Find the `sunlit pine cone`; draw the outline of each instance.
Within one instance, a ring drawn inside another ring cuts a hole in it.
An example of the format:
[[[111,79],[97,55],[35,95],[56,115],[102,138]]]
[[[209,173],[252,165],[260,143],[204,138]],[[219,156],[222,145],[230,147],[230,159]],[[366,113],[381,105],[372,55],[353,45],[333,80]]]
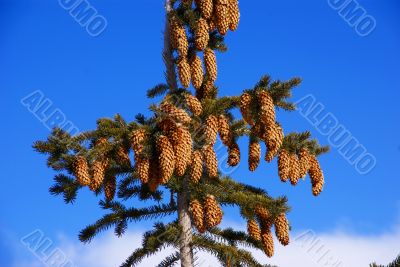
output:
[[[204,233],[206,230],[206,228],[204,224],[204,212],[203,207],[199,201],[195,199],[190,202],[190,210],[192,217],[193,224],[200,233]]]
[[[260,107],[260,119],[264,125],[274,125],[276,119],[275,108],[273,100],[269,93],[266,91],[262,91],[258,93],[258,100]]]
[[[255,214],[259,217],[261,221],[265,222],[269,221],[271,216],[267,209],[258,205],[255,208]]]
[[[289,223],[286,217],[285,213],[281,213],[275,220],[274,224],[275,226],[275,232],[276,236],[282,245],[286,246],[289,245]]]
[[[191,118],[187,112],[185,110],[178,108],[175,106],[171,104],[167,103],[163,103],[160,105],[160,109],[168,115],[169,117],[177,122],[183,123],[186,124],[190,123],[191,119]]]
[[[117,150],[117,156],[119,164],[123,166],[131,166],[131,161],[129,155],[129,151],[125,148],[123,146],[119,146]]]
[[[170,142],[167,136],[161,135],[157,139],[156,143],[158,154],[158,158],[160,173],[160,181],[162,184],[166,184],[169,180],[171,177],[174,171],[175,165],[175,157],[173,147]]]
[[[204,205],[205,217],[205,223],[207,227],[208,228],[212,228],[220,224],[222,220],[222,216],[223,216],[221,208],[214,196],[210,195],[207,195]]]
[[[227,0],[215,0],[215,9],[216,23],[218,30],[221,35],[225,35],[228,32],[230,23],[229,5],[229,1]]]
[[[88,163],[85,157],[81,156],[76,156],[76,157],[73,164],[73,171],[76,178],[79,184],[83,186],[87,186],[90,185],[91,181],[89,170]]]
[[[185,96],[185,100],[187,105],[192,113],[196,116],[200,116],[201,115],[203,110],[202,109],[202,105],[200,101],[194,96],[190,94],[186,94]]]
[[[251,117],[250,107],[251,107],[252,98],[250,94],[245,92],[246,93],[243,93],[240,99],[240,110],[243,118],[245,122],[246,122],[250,125],[254,125],[253,119]]]
[[[205,164],[206,169],[208,174],[210,178],[214,178],[218,177],[218,162],[217,158],[213,145],[208,145],[203,148],[203,157]]]
[[[156,192],[161,182],[160,175],[159,163],[158,160],[154,159],[152,159],[151,161],[150,159],[149,177],[148,186],[150,191],[152,192]]]
[[[93,162],[92,169],[92,178],[91,182],[89,186],[90,190],[95,191],[100,187],[104,180],[106,168],[106,165],[103,160],[97,159]]]
[[[191,162],[192,146],[192,141],[190,133],[185,127],[181,126],[175,128],[171,135],[170,139],[172,143],[175,154],[175,168],[177,176],[182,176],[185,174],[187,167]]]
[[[264,137],[265,139],[268,150],[266,156],[265,160],[270,163],[278,153],[280,148],[282,145],[284,137],[282,128],[277,124],[273,124],[266,127],[266,132]]]
[[[143,144],[147,135],[146,131],[143,129],[138,129],[133,132],[131,139],[131,145],[135,155],[138,155],[142,153],[144,146],[144,144]]]
[[[203,83],[204,73],[203,69],[202,62],[199,56],[195,55],[197,56],[192,57],[190,64],[191,74],[191,79],[193,86],[196,90],[200,90]]]
[[[185,55],[184,57],[180,57],[177,62],[177,66],[179,78],[181,83],[184,88],[188,88],[190,86],[191,78],[191,69],[186,57]]]
[[[213,32],[217,30],[217,27],[215,22],[215,18],[213,17],[212,17],[206,22],[208,22],[209,28],[209,32]]]
[[[300,178],[300,167],[299,160],[296,154],[290,154],[290,168],[289,177],[292,185],[297,185],[298,182]]]
[[[171,45],[172,43],[173,48],[177,49],[178,52],[181,57],[186,57],[188,52],[188,48],[189,46],[186,32],[185,28],[179,21],[175,16],[171,16],[169,21],[170,29]]]
[[[200,11],[203,18],[204,17],[206,19],[210,19],[212,15],[213,11],[213,0],[195,0],[196,4]]]
[[[208,45],[209,39],[209,25],[207,21],[203,18],[200,18],[197,22],[197,24],[195,32],[195,41],[196,49],[203,51]]]
[[[249,170],[253,172],[254,171],[256,170],[259,164],[261,156],[261,147],[259,143],[260,142],[251,142],[250,140],[249,145],[249,159],[248,157]]]
[[[148,183],[150,175],[150,161],[148,158],[144,158],[139,156],[135,158],[135,171],[139,177],[139,178],[143,184],[144,184]]]
[[[299,174],[301,178],[304,178],[307,174],[310,167],[310,154],[308,150],[309,149],[304,148],[300,151],[299,156],[300,171]]]
[[[263,230],[263,231],[261,235],[261,239],[263,246],[263,247],[265,253],[269,258],[273,257],[274,253],[274,245],[273,236],[270,229]]]
[[[197,150],[192,153],[192,160],[190,174],[191,181],[194,183],[198,183],[200,180],[202,176],[203,170],[203,157],[201,152]]]
[[[228,11],[230,20],[229,24],[229,28],[231,31],[235,31],[238,27],[240,18],[240,14],[238,0],[229,0],[228,5]]]
[[[204,129],[204,139],[207,145],[208,144],[215,144],[218,132],[219,126],[219,122],[218,118],[213,115],[211,115],[205,120]]]
[[[228,165],[232,167],[236,166],[239,164],[240,160],[240,150],[238,145],[236,144],[238,143],[232,143],[228,150]]]
[[[258,241],[262,240],[261,239],[261,231],[259,226],[256,220],[248,220],[247,226],[248,234],[254,239]]]
[[[105,196],[108,201],[112,201],[114,198],[116,190],[116,177],[114,176],[112,177],[111,177],[105,181],[104,190]]]
[[[310,155],[310,160],[309,164],[310,168],[308,172],[312,183],[312,191],[314,196],[317,196],[322,192],[324,184],[324,176],[318,160],[315,155]]]
[[[280,178],[282,182],[286,182],[289,178],[290,170],[290,157],[287,151],[283,149],[282,149],[279,155],[278,160],[278,173]]]
[[[229,122],[225,115],[223,115],[221,114],[218,118],[218,127],[219,133],[221,140],[225,146],[231,146],[234,140],[233,139],[233,135],[230,127]]]
[[[211,49],[210,48],[206,48],[204,51],[204,63],[206,71],[207,77],[208,75],[208,80],[213,83],[216,81],[217,77],[217,64],[215,52]]]

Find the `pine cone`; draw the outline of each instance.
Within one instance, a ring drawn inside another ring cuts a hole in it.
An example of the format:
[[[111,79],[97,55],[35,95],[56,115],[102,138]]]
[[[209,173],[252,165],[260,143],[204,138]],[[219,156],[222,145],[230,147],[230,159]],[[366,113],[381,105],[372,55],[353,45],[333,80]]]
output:
[[[206,19],[210,19],[212,15],[213,11],[213,0],[196,0],[196,4],[200,10],[202,17],[204,17]]]
[[[179,78],[183,87],[187,89],[190,85],[191,77],[191,69],[186,57],[180,57],[177,62],[177,66],[178,70]]]
[[[261,122],[265,125],[275,125],[276,116],[275,113],[275,108],[273,100],[269,93],[265,91],[261,91],[258,95],[258,100],[260,107],[260,118]]]
[[[205,223],[207,227],[208,228],[212,228],[220,224],[223,216],[221,208],[214,196],[211,195],[207,195],[205,202],[204,208],[205,214]]]
[[[249,145],[249,160],[248,158],[249,170],[251,171],[255,171],[257,168],[259,164],[261,155],[261,147],[259,143],[260,142],[250,142]]]
[[[200,233],[204,233],[206,230],[204,223],[204,213],[203,208],[201,204],[198,200],[192,200],[190,203],[190,210],[192,217],[193,223],[196,228]]]
[[[289,224],[285,214],[283,213],[281,213],[275,220],[274,225],[275,223],[275,232],[276,236],[282,245],[287,246],[289,243]]]
[[[310,155],[310,159],[309,164],[310,168],[308,172],[312,183],[312,191],[314,196],[317,196],[322,192],[324,184],[324,176],[318,160],[315,155]]]
[[[238,0],[229,0],[228,7],[229,7],[228,11],[230,20],[229,27],[229,28],[231,31],[235,31],[238,27],[239,22],[240,18],[240,14],[239,9]]]
[[[250,125],[254,125],[254,123],[251,117],[251,113],[250,110],[252,99],[251,95],[247,93],[243,93],[240,100],[240,109],[243,119]]]
[[[301,178],[304,178],[307,174],[308,171],[310,167],[309,164],[310,159],[310,155],[308,149],[305,148],[301,150],[299,154],[299,158],[300,170],[299,174]]]
[[[202,112],[202,105],[200,101],[194,96],[190,94],[186,94],[185,96],[185,100],[187,105],[192,113],[196,116],[200,116]]]
[[[93,177],[89,186],[90,190],[95,191],[100,187],[104,180],[106,167],[105,161],[103,161],[98,159],[94,161],[92,167],[92,175]]]
[[[178,108],[171,104],[167,103],[164,103],[160,105],[160,109],[168,115],[172,119],[185,124],[190,123],[191,119],[187,112],[182,109]]]
[[[172,132],[171,139],[172,143],[175,154],[175,167],[177,176],[182,176],[185,174],[187,167],[191,161],[192,147],[192,141],[190,132],[184,127],[178,127]]]
[[[270,229],[266,230],[264,230],[261,236],[263,247],[265,253],[269,258],[273,257],[274,253],[274,245],[273,236]]]
[[[206,169],[210,178],[216,178],[218,175],[218,162],[216,154],[214,150],[213,145],[208,145],[203,148],[203,152],[205,164]]]
[[[212,82],[213,83],[216,81],[217,77],[217,65],[216,56],[213,50],[209,48],[206,48],[204,51],[204,62],[206,70],[206,73],[208,77],[208,80]]]
[[[218,118],[218,126],[220,138],[224,145],[228,146],[228,147],[232,145],[233,141],[233,136],[229,123],[228,119],[223,115],[220,115]]]
[[[110,178],[105,181],[104,190],[105,196],[108,201],[112,201],[114,198],[116,190],[116,178],[115,176]]]
[[[299,160],[296,154],[291,154],[290,157],[290,168],[289,177],[292,185],[296,185],[298,182],[300,178],[300,167]]]
[[[166,184],[168,182],[172,175],[174,171],[175,165],[175,157],[173,148],[167,136],[162,135],[158,137],[156,146],[159,154],[158,157],[159,166],[160,170],[160,181],[162,184]]]
[[[150,174],[150,161],[148,158],[138,157],[136,159],[135,170],[141,181],[144,184],[148,183]]]
[[[201,87],[203,82],[204,74],[203,69],[202,62],[199,56],[197,56],[197,55],[193,57],[190,63],[191,73],[191,78],[193,86],[196,90],[200,90]]]
[[[192,159],[190,177],[192,182],[194,183],[198,183],[200,180],[202,176],[203,168],[203,157],[201,152],[197,150],[192,153]]]
[[[77,179],[78,183],[83,186],[87,186],[90,185],[91,181],[87,159],[82,156],[76,156],[76,157],[73,164],[73,170],[74,174]]]
[[[159,163],[157,159],[152,159],[151,161],[150,159],[149,176],[149,180],[147,184],[149,188],[150,191],[154,193],[156,191],[160,184],[160,174]]]
[[[228,154],[228,165],[232,167],[236,166],[239,164],[240,160],[240,150],[238,145],[236,144],[238,143],[231,143],[233,144],[229,147]]]
[[[197,49],[202,51],[203,50],[208,46],[209,38],[209,27],[208,23],[204,18],[200,18],[197,23],[195,34],[195,44]]]
[[[209,32],[215,32],[213,31],[217,30],[216,24],[215,22],[215,18],[213,17],[211,18],[207,21],[208,23],[209,28]]]
[[[201,93],[201,97],[199,98],[207,98],[212,94],[215,89],[214,82],[208,79],[203,82],[201,90],[196,91],[199,93]]]
[[[248,232],[249,235],[254,239],[258,241],[262,240],[261,239],[261,231],[259,226],[256,220],[248,220],[247,226]]]
[[[266,222],[270,220],[270,214],[267,209],[258,205],[255,208],[255,214],[259,217],[261,221]]]
[[[185,57],[187,56],[189,44],[188,43],[185,27],[182,25],[180,23],[176,17],[172,16],[169,21],[170,25],[170,31],[171,43],[173,47],[173,48],[177,49],[178,52],[181,57]]]
[[[122,146],[119,146],[117,152],[117,157],[120,164],[120,165],[125,166],[131,166],[131,163],[129,155],[129,151]]]
[[[218,30],[221,35],[225,35],[227,32],[229,28],[230,22],[229,5],[228,0],[216,0],[215,11],[216,19],[216,23]]]
[[[270,126],[266,127],[266,131],[263,137],[266,142],[266,143],[268,150],[265,160],[270,163],[277,154],[278,154],[279,150],[282,145],[284,137],[282,128],[277,124],[274,123],[273,125],[268,125]]]
[[[143,129],[139,129],[135,131],[134,131],[132,135],[131,141],[131,145],[135,155],[138,155],[142,153],[144,147],[143,143],[147,135],[145,130]]]
[[[278,171],[280,178],[282,182],[286,182],[289,178],[290,168],[290,157],[286,150],[282,149],[279,155],[278,160]]]
[[[215,144],[217,136],[218,130],[218,118],[213,115],[211,115],[205,120],[204,131],[204,139],[206,144]]]

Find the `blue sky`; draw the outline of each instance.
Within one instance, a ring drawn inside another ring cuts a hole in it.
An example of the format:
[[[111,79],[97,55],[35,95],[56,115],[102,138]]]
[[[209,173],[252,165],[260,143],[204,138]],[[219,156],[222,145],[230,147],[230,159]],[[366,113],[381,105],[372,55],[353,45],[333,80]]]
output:
[[[362,175],[334,149],[320,159],[327,179],[325,190],[319,198],[312,197],[308,180],[295,187],[280,183],[275,170],[277,166],[264,163],[253,175],[246,170],[246,140],[242,140],[243,154],[242,165],[231,175],[235,179],[265,188],[272,196],[287,195],[293,211],[288,215],[294,230],[311,229],[322,234],[339,228],[348,233],[363,236],[378,236],[398,226],[400,208],[398,163],[400,158],[399,126],[398,121],[400,114],[397,104],[400,96],[399,65],[400,27],[400,4],[395,0],[376,1],[364,0],[358,2],[376,21],[376,28],[370,35],[362,37],[325,1],[241,1],[241,21],[238,31],[227,36],[228,53],[218,55],[220,95],[236,95],[249,88],[265,73],[283,81],[297,75],[305,81],[294,92],[294,101],[311,94],[324,105],[326,113],[331,112],[376,159],[377,165],[369,174]],[[18,241],[12,247],[8,241],[17,240],[36,229],[40,229],[50,238],[58,240],[60,232],[75,243],[80,229],[104,214],[97,206],[98,200],[84,190],[75,205],[64,205],[62,199],[52,197],[48,192],[54,173],[45,166],[45,157],[34,152],[31,146],[35,140],[46,138],[50,131],[21,103],[21,99],[38,89],[53,103],[52,108],[61,110],[69,120],[81,130],[94,129],[96,119],[120,113],[128,120],[132,120],[135,114],[146,110],[151,101],[145,98],[145,91],[163,80],[162,49],[163,1],[123,1],[89,1],[108,22],[106,30],[97,37],[90,36],[56,0],[0,0],[0,94],[2,101],[0,108],[3,118],[0,142],[3,152],[1,159],[0,230],[0,266],[14,266],[16,258],[33,258]],[[278,119],[287,131],[309,130],[324,144],[329,144],[328,137],[323,135],[298,112],[288,113],[278,112]],[[225,217],[226,225],[235,220],[235,225],[242,224],[236,210],[228,210]],[[131,229],[142,230],[147,224],[139,226],[131,225]]]

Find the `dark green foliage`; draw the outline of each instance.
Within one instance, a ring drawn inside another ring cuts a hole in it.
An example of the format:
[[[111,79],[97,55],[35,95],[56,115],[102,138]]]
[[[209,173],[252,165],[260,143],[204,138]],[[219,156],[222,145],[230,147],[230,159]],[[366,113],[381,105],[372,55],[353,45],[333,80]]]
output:
[[[386,266],[382,265],[379,265],[375,263],[370,264],[370,267],[400,267],[400,254],[394,261],[390,263]]]

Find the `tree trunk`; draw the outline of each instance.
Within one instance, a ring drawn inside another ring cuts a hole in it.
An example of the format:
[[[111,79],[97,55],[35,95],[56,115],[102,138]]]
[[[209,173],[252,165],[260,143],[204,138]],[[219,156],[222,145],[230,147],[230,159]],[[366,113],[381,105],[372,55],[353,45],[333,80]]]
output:
[[[188,198],[186,192],[178,193],[178,210],[179,224],[181,228],[181,233],[179,239],[180,247],[180,251],[181,267],[193,267],[193,255],[191,246],[192,240],[192,233],[191,220],[188,207],[189,207]]]

